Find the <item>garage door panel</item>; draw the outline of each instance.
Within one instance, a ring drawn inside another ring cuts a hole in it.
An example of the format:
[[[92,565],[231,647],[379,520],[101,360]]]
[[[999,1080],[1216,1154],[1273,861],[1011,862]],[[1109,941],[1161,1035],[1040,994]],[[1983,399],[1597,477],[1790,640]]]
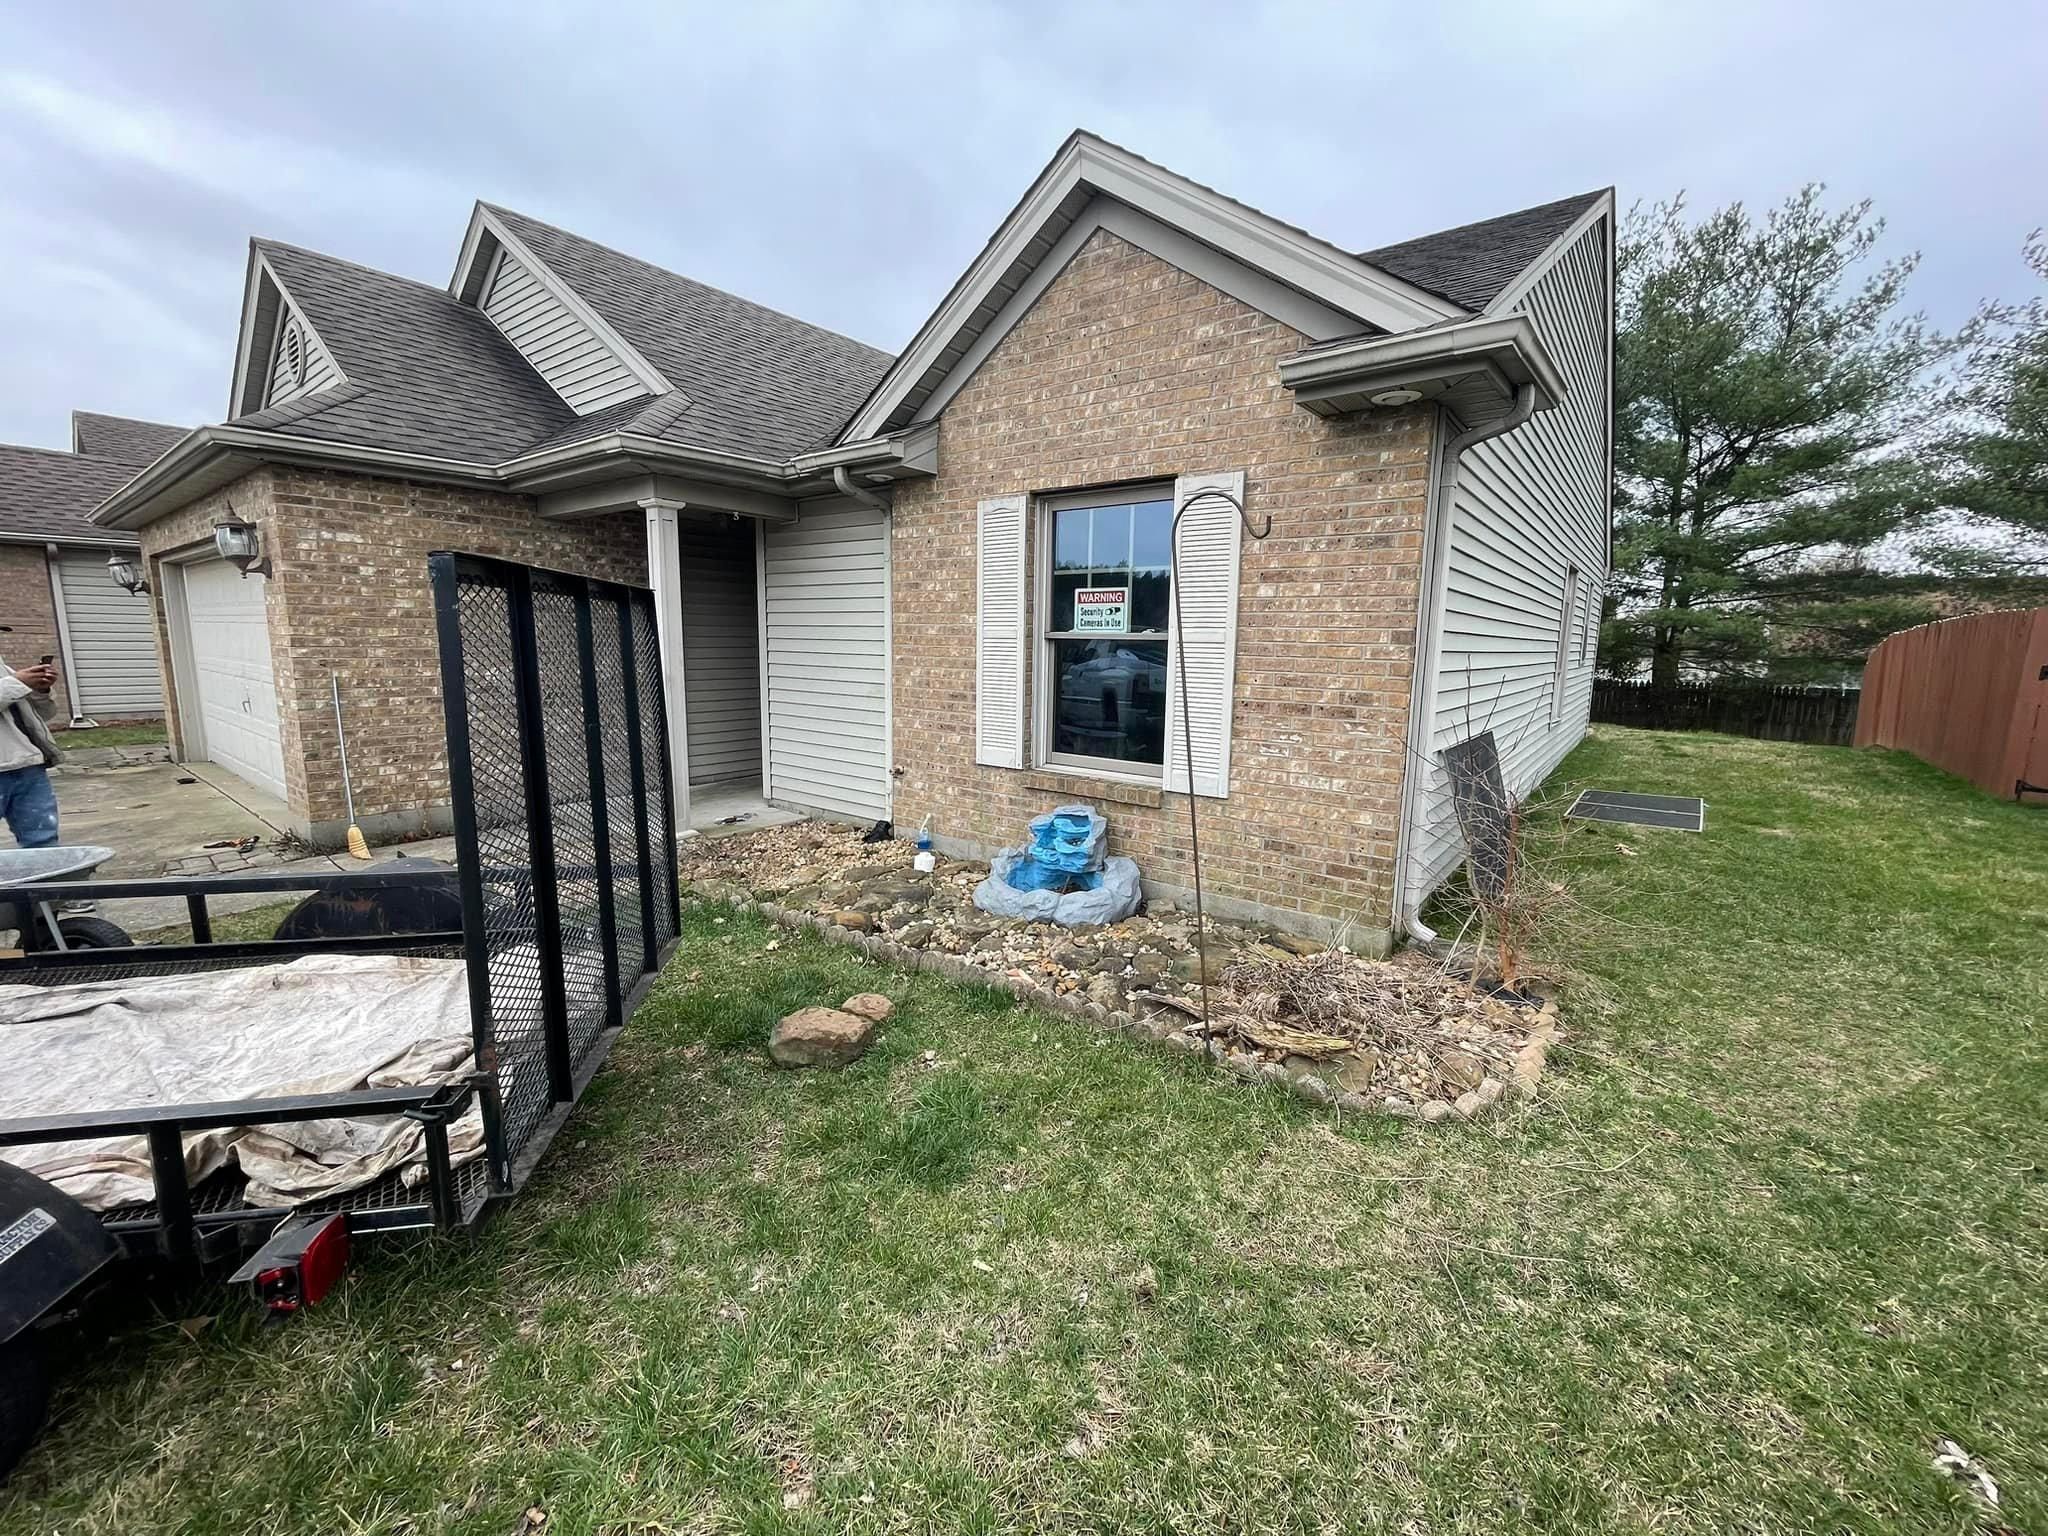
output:
[[[278,703],[268,637],[264,581],[245,578],[229,563],[213,560],[184,567],[185,618],[204,753],[208,759],[281,798],[286,794]]]

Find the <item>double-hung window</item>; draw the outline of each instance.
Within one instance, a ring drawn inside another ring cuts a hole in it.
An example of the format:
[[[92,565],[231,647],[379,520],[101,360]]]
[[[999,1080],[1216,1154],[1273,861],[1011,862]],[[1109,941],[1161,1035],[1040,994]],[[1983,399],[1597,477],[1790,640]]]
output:
[[[1038,759],[1046,765],[1157,778],[1163,771],[1167,722],[1170,544],[1175,492],[1170,485],[1041,498],[1038,602],[1033,606],[1039,639],[1036,707]]]

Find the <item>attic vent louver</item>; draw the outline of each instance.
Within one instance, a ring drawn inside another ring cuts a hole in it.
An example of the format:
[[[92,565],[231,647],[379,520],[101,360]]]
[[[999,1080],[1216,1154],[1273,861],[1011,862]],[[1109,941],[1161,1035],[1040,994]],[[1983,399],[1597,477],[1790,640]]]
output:
[[[286,325],[281,342],[281,352],[285,378],[290,385],[295,386],[303,382],[305,363],[303,337],[298,323],[295,318]]]

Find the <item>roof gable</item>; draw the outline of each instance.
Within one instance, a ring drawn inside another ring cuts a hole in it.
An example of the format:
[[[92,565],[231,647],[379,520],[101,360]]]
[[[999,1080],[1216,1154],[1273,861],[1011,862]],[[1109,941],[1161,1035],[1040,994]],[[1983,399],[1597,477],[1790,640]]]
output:
[[[1357,258],[1303,231],[1085,132],[1070,137],[843,430],[843,440],[855,440],[905,425],[928,414],[928,401],[986,334],[1017,317],[1013,302],[1091,206],[1104,199],[1122,205],[1172,233],[1221,253],[1264,281],[1292,291],[1356,321],[1351,330],[1401,331],[1459,316],[1460,310],[1442,297],[1362,263]]]
[[[294,396],[345,384],[348,376],[277,272],[271,253],[292,248],[252,238],[242,321],[228,415],[230,419],[280,404]]]
[[[71,415],[73,453],[140,467],[156,461],[185,435],[186,429],[166,424],[74,409]]]
[[[676,443],[776,459],[823,445],[890,364],[889,354],[502,207],[479,204],[480,211],[514,248],[529,255],[656,373],[668,388],[688,400],[649,402],[647,412],[625,428]]]
[[[288,431],[294,435],[423,454],[476,464],[497,464],[573,420],[573,415],[484,316],[436,287],[297,247],[263,241],[261,252],[299,312],[314,326],[345,374],[348,383],[237,417],[234,424]]]
[[[1605,190],[1582,194],[1359,253],[1360,260],[1390,272],[1474,312],[1485,310],[1586,213],[1609,196]]]

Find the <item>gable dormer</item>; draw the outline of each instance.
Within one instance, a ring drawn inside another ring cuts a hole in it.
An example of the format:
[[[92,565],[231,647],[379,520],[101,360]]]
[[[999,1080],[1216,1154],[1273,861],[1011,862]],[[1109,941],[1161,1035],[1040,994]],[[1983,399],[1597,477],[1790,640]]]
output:
[[[459,301],[481,310],[571,410],[583,416],[643,396],[668,392],[668,385],[658,372],[543,262],[536,258],[484,204],[477,204],[450,291]]]
[[[327,346],[280,279],[258,243],[252,242],[242,326],[229,411],[230,418],[243,417],[346,382],[346,376]]]

